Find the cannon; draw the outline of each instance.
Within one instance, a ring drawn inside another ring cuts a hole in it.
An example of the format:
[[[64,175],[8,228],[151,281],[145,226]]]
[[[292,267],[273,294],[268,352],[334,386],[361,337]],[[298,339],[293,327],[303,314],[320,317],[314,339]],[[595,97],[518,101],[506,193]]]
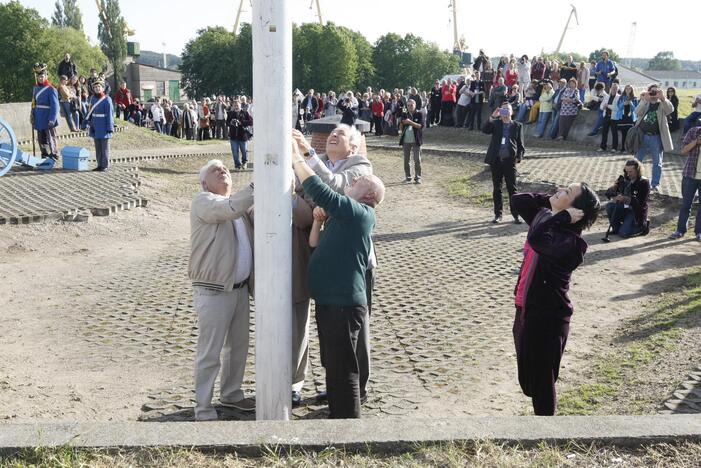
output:
[[[43,159],[22,151],[19,147],[16,136],[12,128],[7,122],[0,118],[0,177],[4,175],[14,166],[26,167],[44,170],[53,169],[55,162],[52,158]]]

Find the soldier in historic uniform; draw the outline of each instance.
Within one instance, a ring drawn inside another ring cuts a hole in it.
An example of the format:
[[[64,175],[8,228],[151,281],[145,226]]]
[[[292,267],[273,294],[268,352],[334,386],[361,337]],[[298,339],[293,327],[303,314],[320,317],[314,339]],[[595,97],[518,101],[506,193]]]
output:
[[[33,89],[33,93],[31,113],[30,117],[33,128],[36,130],[42,158],[51,158],[54,160],[58,160],[58,154],[56,140],[56,127],[58,126],[59,110],[59,101],[57,89],[48,82],[47,65],[43,63],[38,63],[34,65],[34,71],[36,79],[36,83]]]
[[[105,83],[100,79],[96,79],[92,84],[93,95],[89,99],[89,109],[84,122],[84,127],[89,125],[89,135],[94,139],[97,164],[95,171],[104,171],[108,169],[109,163],[109,142],[112,137],[114,129],[114,110],[112,100],[105,92]]]

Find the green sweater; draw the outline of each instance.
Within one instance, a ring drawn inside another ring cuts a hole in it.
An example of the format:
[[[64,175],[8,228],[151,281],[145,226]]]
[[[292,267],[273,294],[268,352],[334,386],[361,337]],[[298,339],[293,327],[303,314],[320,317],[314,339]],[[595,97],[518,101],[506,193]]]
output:
[[[310,294],[317,304],[342,306],[367,305],[365,278],[365,274],[368,267],[371,244],[371,233],[375,223],[375,210],[369,206],[358,202],[346,196],[336,193],[316,175],[305,180],[303,184],[304,191],[311,197],[315,204],[325,209],[330,218],[326,223],[325,228],[318,245],[310,259],[308,270],[308,279]]]

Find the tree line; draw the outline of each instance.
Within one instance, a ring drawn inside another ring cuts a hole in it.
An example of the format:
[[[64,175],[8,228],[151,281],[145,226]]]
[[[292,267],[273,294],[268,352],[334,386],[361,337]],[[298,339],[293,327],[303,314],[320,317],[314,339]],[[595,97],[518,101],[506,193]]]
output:
[[[440,50],[438,46],[412,34],[408,34],[403,37],[393,33],[386,34],[372,44],[359,32],[331,23],[321,26],[315,22],[293,26],[293,85],[303,90],[313,88],[324,92],[330,90],[341,91],[364,89],[368,86],[390,88],[409,85],[424,89],[430,88],[436,77],[459,72],[459,58],[448,52]],[[243,23],[238,36],[222,27],[209,27],[198,31],[196,37],[188,42],[183,50],[181,67],[183,88],[191,98],[220,94],[231,95],[252,93],[252,29],[250,24]]]

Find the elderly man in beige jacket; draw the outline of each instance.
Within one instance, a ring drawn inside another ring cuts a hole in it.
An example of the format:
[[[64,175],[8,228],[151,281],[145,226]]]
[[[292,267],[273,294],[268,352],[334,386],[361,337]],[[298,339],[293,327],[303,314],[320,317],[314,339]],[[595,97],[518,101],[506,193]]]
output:
[[[198,316],[199,332],[195,365],[196,404],[195,411],[195,420],[217,420],[217,413],[212,404],[213,390],[216,378],[221,367],[220,403],[224,406],[231,407],[247,412],[255,411],[255,401],[251,398],[246,398],[241,388],[249,346],[249,285],[252,281],[253,269],[253,234],[251,221],[248,212],[253,203],[253,185],[231,195],[232,180],[228,169],[220,160],[211,160],[200,171],[200,182],[203,190],[194,197],[191,210],[191,252],[189,264],[189,275],[194,291],[194,303]],[[222,349],[224,353],[220,362]]]

